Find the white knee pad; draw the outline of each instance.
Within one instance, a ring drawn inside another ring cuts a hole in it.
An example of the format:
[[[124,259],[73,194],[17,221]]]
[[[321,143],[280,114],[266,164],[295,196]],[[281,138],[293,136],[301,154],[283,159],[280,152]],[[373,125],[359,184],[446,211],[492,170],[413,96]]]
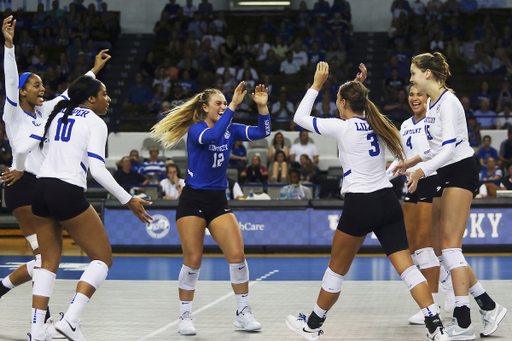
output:
[[[26,265],[27,271],[30,277],[33,278],[34,268],[36,261],[34,260],[32,260],[26,263]]]
[[[462,267],[466,267],[467,263],[463,254],[461,248],[451,248],[447,249],[443,249],[442,251],[443,255],[443,265],[450,271],[457,268]]]
[[[32,278],[32,282],[35,282],[39,269],[40,270],[42,262],[41,259],[41,254],[37,254],[36,256],[35,254],[35,261],[31,276]]]
[[[416,251],[415,253],[417,262],[421,270],[440,266],[439,261],[432,247],[426,247],[428,248],[423,248]]]
[[[37,234],[33,234],[26,237],[27,241],[30,243],[32,250],[36,250],[39,247],[37,238]]]
[[[420,271],[416,266],[412,266],[408,268],[401,274],[401,279],[406,285],[409,290],[411,290],[416,286],[423,282],[426,282],[426,279]]]
[[[245,259],[244,262],[240,263],[233,263],[229,264],[230,268],[230,279],[232,284],[241,284],[249,281],[249,271],[247,263]]]
[[[414,252],[412,255],[411,253],[411,258],[412,260],[414,265],[419,266],[416,255]]]
[[[79,281],[85,282],[93,286],[96,290],[102,285],[106,278],[108,273],[109,268],[103,261],[97,260],[93,260],[89,265],[82,275]]]
[[[185,265],[182,265],[182,267],[180,271],[178,282],[178,286],[180,289],[187,290],[195,290],[196,284],[197,283],[200,272],[200,268],[198,269],[193,269]]]
[[[344,276],[341,275],[334,272],[328,267],[325,272],[322,282],[322,289],[327,292],[332,293],[340,293],[342,289],[342,287]]]
[[[50,297],[54,287],[56,276],[56,274],[45,269],[39,269],[37,279],[34,283],[33,288],[33,295],[45,297]]]

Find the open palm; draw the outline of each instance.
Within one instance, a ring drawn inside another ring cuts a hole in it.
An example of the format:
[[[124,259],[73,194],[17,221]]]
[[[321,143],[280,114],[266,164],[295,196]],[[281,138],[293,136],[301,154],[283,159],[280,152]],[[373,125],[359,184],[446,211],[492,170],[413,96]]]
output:
[[[268,88],[261,84],[255,87],[255,91],[252,95],[252,97],[254,101],[257,105],[266,105],[266,104],[268,100]]]

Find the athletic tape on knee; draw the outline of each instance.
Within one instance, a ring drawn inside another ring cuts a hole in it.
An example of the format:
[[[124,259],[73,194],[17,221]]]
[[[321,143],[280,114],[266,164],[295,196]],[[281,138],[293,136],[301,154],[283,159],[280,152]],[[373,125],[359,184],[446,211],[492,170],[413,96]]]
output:
[[[448,249],[444,249],[442,250],[443,256],[443,262],[445,267],[450,271],[457,268],[462,267],[466,267],[467,263],[463,254],[461,248],[450,248]]]
[[[89,265],[82,275],[79,281],[85,282],[97,289],[102,285],[106,278],[109,270],[108,266],[103,262],[99,260],[93,260]]]
[[[34,250],[38,249],[39,245],[38,246],[37,234],[33,234],[26,237],[27,241],[30,243],[32,250]]]
[[[426,282],[426,279],[420,271],[416,266],[412,266],[408,268],[401,274],[401,279],[406,285],[409,290],[411,290],[416,286],[423,282]]]
[[[33,295],[45,297],[50,297],[54,287],[56,276],[56,274],[52,272],[45,269],[39,269],[37,279],[34,283],[33,288]]]
[[[182,267],[180,271],[178,282],[178,286],[180,289],[187,290],[195,290],[198,279],[200,272],[200,268],[198,269],[193,269],[185,265],[182,265]]]
[[[342,287],[344,276],[341,275],[334,272],[328,267],[325,272],[322,282],[322,289],[327,292],[332,293],[340,293],[342,289]]]
[[[34,268],[36,261],[34,260],[32,260],[26,263],[26,268],[28,273],[31,278],[33,278]]]
[[[421,270],[440,266],[439,261],[432,247],[426,247],[428,248],[423,248],[418,250],[415,252],[418,265]]]
[[[233,264],[229,264],[230,268],[230,279],[232,284],[241,284],[249,281],[249,272],[248,265],[246,261],[243,261],[245,262]]]

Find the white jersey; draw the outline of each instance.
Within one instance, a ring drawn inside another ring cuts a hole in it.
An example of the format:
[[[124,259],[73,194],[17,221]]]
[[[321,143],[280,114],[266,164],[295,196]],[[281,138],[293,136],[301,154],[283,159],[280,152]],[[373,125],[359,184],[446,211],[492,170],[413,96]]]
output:
[[[19,101],[19,80],[13,45],[13,48],[4,47],[4,71],[5,77],[6,99],[4,107],[3,118],[6,128],[6,132],[10,145],[12,149],[13,161],[11,169],[15,168],[17,156],[18,152],[29,144],[31,152],[27,155],[23,167],[17,170],[25,170],[35,175],[38,173],[45,156],[45,150],[36,147],[42,137],[47,119],[58,102],[67,98],[67,90],[61,95],[50,101],[44,102],[42,106],[35,106],[35,116],[21,109]],[[95,78],[94,72],[87,72],[88,76]]]
[[[39,171],[38,178],[56,178],[73,185],[87,189],[86,181],[87,171],[89,167],[93,176],[101,185],[118,198],[121,203],[126,204],[132,197],[120,186],[119,186],[105,166],[104,154],[108,131],[105,122],[90,109],[78,106],[69,117],[67,124],[62,124],[64,110],[57,114],[50,126],[47,133],[48,143],[46,157]]]
[[[438,100],[432,106],[430,97],[427,102],[428,108],[425,119],[425,132],[430,150],[426,150],[419,154],[424,162],[420,167],[427,177],[440,168],[457,162],[463,159],[473,156],[474,150],[470,146],[468,140],[468,132],[464,109],[456,96],[448,90],[445,90]]]
[[[385,188],[393,187],[386,176],[384,144],[368,124],[364,118],[354,117],[350,119],[344,120],[336,118],[318,118],[309,116],[318,92],[310,88],[300,104],[294,117],[294,122],[304,128],[319,134],[333,137],[337,140],[339,151],[339,159],[344,171],[344,179],[341,193],[370,193]]]

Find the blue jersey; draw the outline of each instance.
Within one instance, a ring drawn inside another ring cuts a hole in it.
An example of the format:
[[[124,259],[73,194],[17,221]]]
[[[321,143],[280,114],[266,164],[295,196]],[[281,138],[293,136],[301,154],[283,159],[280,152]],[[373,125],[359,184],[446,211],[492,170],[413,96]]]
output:
[[[252,141],[262,139],[270,135],[271,128],[270,115],[259,115],[259,119],[258,126],[248,126],[231,122],[234,112],[228,108],[214,126],[210,129],[204,120],[190,127],[187,140],[188,160],[188,168],[187,172],[186,185],[195,189],[216,190],[225,190],[228,184],[227,182],[226,171],[230,158],[232,147],[235,141]]]

